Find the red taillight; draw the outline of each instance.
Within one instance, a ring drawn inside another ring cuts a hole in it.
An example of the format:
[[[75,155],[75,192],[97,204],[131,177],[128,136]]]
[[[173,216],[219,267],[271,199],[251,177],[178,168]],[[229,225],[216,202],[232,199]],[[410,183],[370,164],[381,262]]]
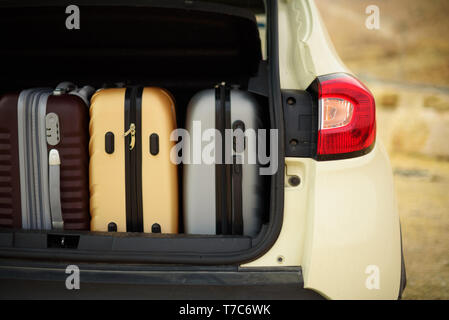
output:
[[[374,145],[376,131],[375,122],[375,102],[371,93],[360,81],[346,74],[338,74],[331,78],[319,79],[318,84],[319,112],[319,124],[317,153],[318,157],[356,153],[362,153],[370,149]]]

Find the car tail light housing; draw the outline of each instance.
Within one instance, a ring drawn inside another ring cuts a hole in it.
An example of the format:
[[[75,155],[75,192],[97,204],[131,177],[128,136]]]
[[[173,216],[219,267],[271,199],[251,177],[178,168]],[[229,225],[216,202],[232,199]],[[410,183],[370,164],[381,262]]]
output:
[[[329,160],[356,157],[368,153],[374,146],[376,131],[375,106],[375,101],[371,92],[358,80],[351,75],[339,73],[317,78],[317,82],[318,106],[319,110],[318,115],[318,123],[317,156],[318,160]]]

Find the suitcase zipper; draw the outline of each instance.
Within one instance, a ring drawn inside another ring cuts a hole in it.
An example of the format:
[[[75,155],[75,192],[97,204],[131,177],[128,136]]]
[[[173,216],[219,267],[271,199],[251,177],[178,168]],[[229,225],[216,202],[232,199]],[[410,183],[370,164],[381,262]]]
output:
[[[227,164],[225,143],[221,143],[221,148],[221,163],[215,165],[215,175],[216,183],[215,187],[216,213],[216,234],[221,234],[225,235],[232,234],[232,165],[228,163]],[[225,137],[226,129],[231,129],[231,116],[230,93],[230,88],[224,83],[216,86],[215,93],[216,104],[215,107],[215,125],[217,130],[221,133],[222,137]]]
[[[126,210],[127,232],[143,232],[142,192],[141,173],[141,113],[141,94],[143,89],[134,87],[126,89],[125,100],[125,128],[130,128],[124,133],[125,143],[125,160],[126,182]]]

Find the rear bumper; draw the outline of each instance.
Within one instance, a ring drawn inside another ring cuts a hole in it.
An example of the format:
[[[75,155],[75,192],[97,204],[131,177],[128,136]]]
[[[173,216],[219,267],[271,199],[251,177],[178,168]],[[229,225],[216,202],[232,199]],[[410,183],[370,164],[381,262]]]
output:
[[[0,260],[0,299],[175,299],[230,300],[299,299],[324,299],[312,290],[304,289],[301,268],[271,268],[267,269],[257,268],[248,269],[233,267],[174,267],[107,265],[78,265],[80,272],[80,288],[71,290],[66,288],[66,280],[70,273],[66,274],[67,264],[48,264]]]

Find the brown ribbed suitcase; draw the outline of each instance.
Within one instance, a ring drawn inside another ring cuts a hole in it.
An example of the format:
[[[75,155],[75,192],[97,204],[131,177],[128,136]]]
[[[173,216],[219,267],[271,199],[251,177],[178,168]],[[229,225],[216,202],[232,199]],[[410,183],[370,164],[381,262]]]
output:
[[[88,151],[88,110],[89,98],[93,91],[92,87],[85,87],[79,90],[68,83],[63,83],[55,89],[30,89],[0,97],[0,227],[46,230],[56,229],[75,230],[89,230],[90,221],[89,217],[88,168],[89,164]]]
[[[0,98],[0,226],[3,227],[21,228],[21,208],[20,185],[19,157],[18,148],[17,125],[17,108],[18,94],[7,94]]]

